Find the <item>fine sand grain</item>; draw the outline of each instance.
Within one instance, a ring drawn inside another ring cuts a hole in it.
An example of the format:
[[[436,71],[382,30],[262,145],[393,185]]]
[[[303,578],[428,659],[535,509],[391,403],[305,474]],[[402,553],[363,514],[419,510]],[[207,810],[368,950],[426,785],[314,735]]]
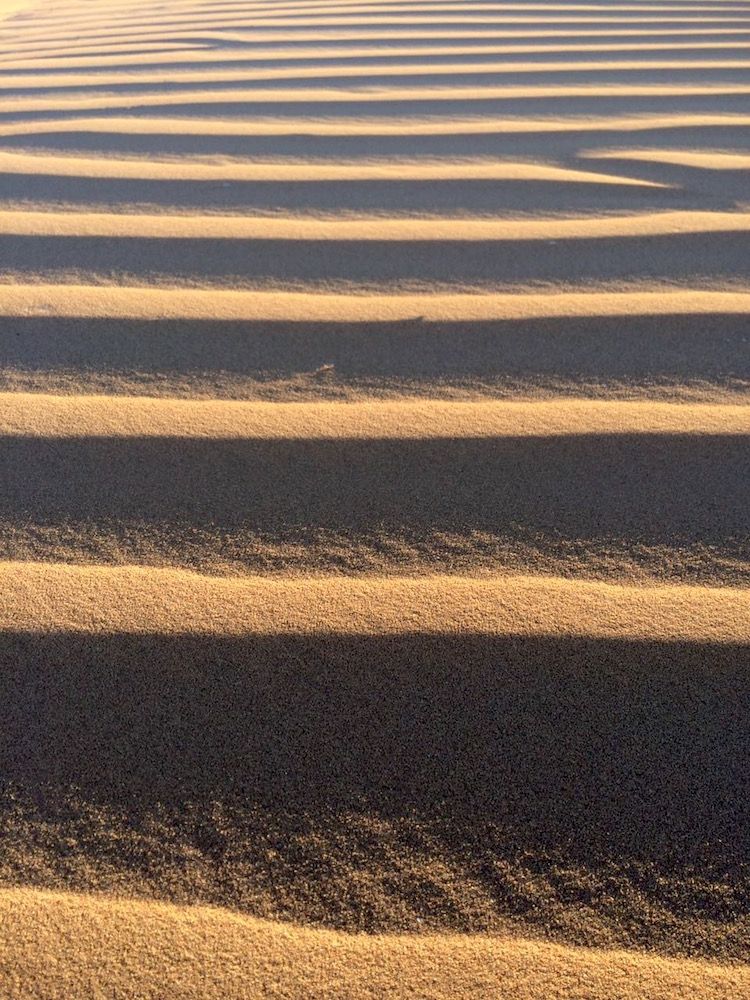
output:
[[[575,949],[517,939],[444,935],[351,937],[328,931],[305,930],[202,907],[190,908],[19,890],[0,895],[0,911],[7,948],[21,960],[9,967],[0,955],[0,974],[11,974],[16,996],[36,1000],[91,994],[90,968],[96,968],[112,994],[125,1000],[240,1000],[260,996],[326,998],[330,1000],[374,1000],[382,996],[446,998],[506,995],[522,1000],[544,996],[550,1000],[665,1000],[694,997],[699,989],[702,1000],[721,1000],[750,991],[750,975],[743,969],[685,960],[676,961],[609,950]],[[56,959],[62,947],[75,949],[77,963],[61,966]],[[36,928],[32,941],[28,928]]]
[[[737,0],[162,0],[0,0],[0,995],[3,1000],[341,998],[564,1000],[740,1000],[750,995],[750,4]]]

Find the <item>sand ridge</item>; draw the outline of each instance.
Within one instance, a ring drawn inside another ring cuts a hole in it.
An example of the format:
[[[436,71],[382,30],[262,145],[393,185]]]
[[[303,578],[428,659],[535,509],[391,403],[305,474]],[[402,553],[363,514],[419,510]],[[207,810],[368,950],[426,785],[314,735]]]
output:
[[[585,118],[562,119],[548,118],[495,118],[490,116],[442,119],[434,117],[426,121],[418,118],[407,120],[392,117],[369,120],[337,120],[328,118],[276,119],[270,118],[230,121],[220,119],[154,118],[108,116],[103,119],[81,117],[57,118],[53,121],[0,122],[0,135],[12,136],[35,135],[73,131],[100,133],[109,131],[135,135],[165,134],[206,135],[295,135],[302,129],[305,135],[337,135],[360,134],[383,136],[407,133],[430,135],[477,135],[487,133],[551,133],[605,130],[611,127],[619,131],[639,131],[650,127],[658,130],[713,126],[746,127],[750,121],[747,115],[718,113],[710,115],[659,115],[646,118],[613,116],[595,119]]]
[[[51,285],[40,282],[28,285],[0,283],[0,316],[111,317],[149,319],[292,320],[304,317],[313,322],[400,320],[405,321],[442,320],[451,321],[621,316],[636,314],[681,316],[726,313],[744,316],[750,308],[750,293],[744,291],[678,290],[667,289],[602,292],[555,292],[530,295],[516,294],[389,294],[380,296],[318,293],[314,295],[288,291],[247,291],[171,288],[84,286],[75,284]]]
[[[32,632],[135,633],[236,635],[259,634],[315,634],[372,635],[401,634],[553,635],[657,641],[682,641],[739,644],[750,640],[750,593],[742,588],[632,587],[550,578],[511,576],[497,578],[433,577],[410,579],[253,578],[225,580],[182,571],[161,569],[54,566],[21,562],[0,564],[0,584],[4,597],[0,628]]]
[[[322,164],[250,163],[232,162],[224,164],[119,160],[112,158],[93,160],[69,156],[51,158],[38,154],[4,153],[0,154],[0,173],[52,174],[56,176],[97,177],[117,177],[143,179],[180,179],[204,181],[347,181],[410,180],[425,181],[457,178],[491,180],[520,179],[584,183],[601,182],[601,175],[589,172],[563,169],[541,164],[518,164],[510,162],[463,162],[456,167],[438,163],[414,163]],[[659,186],[651,182],[634,179],[608,176],[609,182],[641,186]]]
[[[404,241],[437,240],[510,240],[514,241],[661,235],[673,233],[744,232],[750,228],[750,213],[690,212],[666,212],[643,216],[615,216],[607,218],[563,219],[471,219],[461,218],[399,219],[389,218],[351,219],[290,217],[286,218],[210,215],[197,216],[141,213],[122,214],[87,212],[62,212],[50,210],[45,212],[23,211],[0,211],[0,235],[158,238],[327,240],[400,240]]]
[[[484,401],[478,402],[405,400],[355,403],[313,402],[297,403],[159,399],[134,397],[49,395],[0,392],[0,436],[55,438],[103,437],[325,440],[393,440],[549,437],[568,435],[747,435],[750,431],[750,409],[747,405],[678,404],[674,403],[586,400],[524,401]]]
[[[168,995],[176,1000],[239,1000],[251,995],[363,998],[412,996],[416,991],[439,1000],[457,995],[489,995],[501,981],[520,1000],[543,994],[551,1000],[606,1000],[615,988],[621,1000],[663,1000],[691,995],[699,987],[704,1000],[717,1000],[750,988],[747,971],[706,963],[668,960],[619,952],[568,949],[516,939],[459,936],[389,937],[354,937],[265,922],[206,908],[182,908],[123,900],[109,901],[59,893],[5,890],[0,899],[8,950],[24,957],[12,973],[19,983],[15,995],[41,1000],[86,989],[85,969],[95,962],[119,997],[146,1000]],[[80,965],[62,970],[49,960],[63,940],[75,933]],[[30,925],[36,927],[34,946],[27,935]],[[194,969],[200,969],[200,980],[193,979]]]

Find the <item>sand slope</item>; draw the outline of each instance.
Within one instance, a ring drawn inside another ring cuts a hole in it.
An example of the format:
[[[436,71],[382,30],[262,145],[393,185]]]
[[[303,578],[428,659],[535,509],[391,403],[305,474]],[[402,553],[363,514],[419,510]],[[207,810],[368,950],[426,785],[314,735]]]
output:
[[[0,934],[0,994],[4,997],[511,997],[519,1000],[737,998],[750,994],[750,504],[750,6],[737,0],[525,0],[163,0],[0,0]]]
[[[371,998],[489,996],[502,989],[505,995],[524,1000],[542,995],[554,1000],[662,1000],[694,996],[697,988],[704,1000],[718,1000],[750,989],[748,971],[689,961],[671,961],[625,953],[569,949],[519,940],[444,936],[358,938],[267,923],[206,908],[180,908],[20,890],[3,892],[0,903],[6,947],[21,960],[9,970],[0,956],[0,971],[13,976],[16,996],[44,1000],[65,995],[89,996],[93,983],[89,970],[95,966],[113,996],[143,1000],[168,996],[177,1000],[238,1000],[250,997]],[[62,946],[74,950],[75,960],[61,966],[55,959]],[[33,942],[27,935],[31,925],[36,929]]]
[[[750,594],[743,588],[631,587],[559,579],[513,576],[468,578],[432,576],[422,579],[308,577],[304,579],[252,578],[232,581],[167,569],[67,567],[20,562],[0,564],[0,584],[4,598],[0,627],[21,632],[51,632],[238,635],[270,634],[393,635],[412,631],[418,634],[555,635],[654,641],[681,641],[741,644],[750,639]]]

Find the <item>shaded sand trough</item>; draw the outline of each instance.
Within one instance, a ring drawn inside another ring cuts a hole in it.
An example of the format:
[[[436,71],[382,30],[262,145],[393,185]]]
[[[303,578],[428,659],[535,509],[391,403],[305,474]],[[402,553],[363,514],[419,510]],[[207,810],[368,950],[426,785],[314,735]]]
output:
[[[750,571],[750,6],[721,0],[604,3],[189,0],[119,2],[0,0],[0,966],[3,997],[244,997],[738,998],[750,994]]]

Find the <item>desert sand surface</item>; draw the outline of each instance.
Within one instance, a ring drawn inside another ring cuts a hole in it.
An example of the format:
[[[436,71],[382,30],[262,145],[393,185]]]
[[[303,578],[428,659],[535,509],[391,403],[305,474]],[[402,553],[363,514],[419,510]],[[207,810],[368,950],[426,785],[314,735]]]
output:
[[[0,996],[7,999],[494,998],[529,1000],[741,1000],[750,992],[750,4],[736,0],[112,0],[0,0]]]
[[[161,1000],[165,996],[188,1000],[245,1000],[249,997],[325,996],[337,1000],[395,996],[445,998],[507,995],[522,1000],[567,1000],[572,996],[603,1000],[616,996],[622,1000],[689,998],[699,995],[704,1000],[746,995],[750,985],[748,970],[705,962],[678,961],[620,951],[577,950],[554,944],[467,935],[365,936],[299,928],[199,906],[187,908],[137,901],[104,901],[96,897],[29,890],[4,890],[0,896],[5,945],[23,960],[9,967],[0,954],[0,974],[9,972],[19,997],[92,996],[92,968],[108,985],[108,995],[129,1000]],[[47,960],[62,947],[75,949],[76,961],[60,965]],[[505,994],[498,994],[498,983],[504,983]]]

